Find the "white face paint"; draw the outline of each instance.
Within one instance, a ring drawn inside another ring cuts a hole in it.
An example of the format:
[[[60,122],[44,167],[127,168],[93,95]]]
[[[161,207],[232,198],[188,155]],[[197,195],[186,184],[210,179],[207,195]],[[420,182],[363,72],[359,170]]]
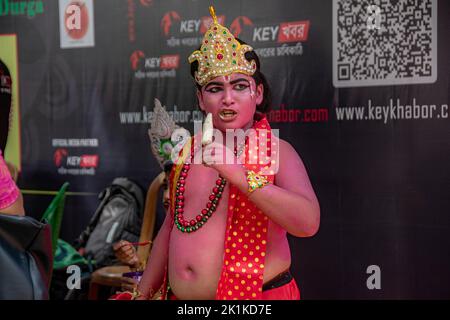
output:
[[[254,88],[253,89],[253,84],[251,84],[250,87],[250,95],[252,99],[254,99],[256,94]]]

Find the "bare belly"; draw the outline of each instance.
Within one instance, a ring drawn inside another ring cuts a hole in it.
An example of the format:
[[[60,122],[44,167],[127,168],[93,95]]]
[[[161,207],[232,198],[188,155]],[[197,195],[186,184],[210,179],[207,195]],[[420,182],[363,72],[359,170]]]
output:
[[[227,214],[228,191],[229,187],[227,183],[217,210],[203,227],[192,233],[182,233],[174,226],[171,235],[169,247],[169,263],[168,268],[170,285],[173,292],[179,299],[214,299],[222,268],[224,249],[224,243]],[[205,207],[209,195],[217,177],[216,171],[199,165],[192,165],[189,174],[186,184],[185,201],[185,215],[186,219],[192,218]],[[264,282],[267,282],[290,267],[291,260],[289,247],[285,231],[269,220],[268,237],[265,263]]]

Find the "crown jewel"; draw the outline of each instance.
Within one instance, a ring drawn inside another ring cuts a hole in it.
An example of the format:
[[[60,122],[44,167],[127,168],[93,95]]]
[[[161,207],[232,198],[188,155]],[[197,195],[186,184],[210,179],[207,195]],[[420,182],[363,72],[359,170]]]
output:
[[[202,43],[200,50],[195,51],[188,57],[189,63],[196,61],[199,63],[198,69],[195,73],[195,80],[201,87],[215,77],[229,75],[235,72],[246,74],[252,76],[256,70],[256,64],[255,60],[249,61],[245,58],[245,53],[254,49],[248,45],[241,45],[227,28],[219,24],[212,5],[209,9],[213,22],[205,34]]]

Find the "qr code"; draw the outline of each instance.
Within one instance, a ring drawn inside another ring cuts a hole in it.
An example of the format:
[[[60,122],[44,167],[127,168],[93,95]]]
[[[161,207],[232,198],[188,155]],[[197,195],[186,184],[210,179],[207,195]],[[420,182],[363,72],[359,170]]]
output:
[[[333,0],[333,82],[335,87],[348,87],[410,84],[435,82],[437,78],[437,0]]]

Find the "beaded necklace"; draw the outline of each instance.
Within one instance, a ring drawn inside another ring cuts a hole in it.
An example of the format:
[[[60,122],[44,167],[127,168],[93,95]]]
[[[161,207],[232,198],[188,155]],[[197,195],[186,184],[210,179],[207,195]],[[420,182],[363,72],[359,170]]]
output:
[[[226,179],[225,179],[219,175],[219,179],[216,180],[216,184],[213,188],[206,206],[194,219],[188,220],[184,217],[184,200],[185,184],[191,164],[189,163],[184,163],[179,177],[177,182],[176,189],[175,214],[175,224],[180,231],[184,233],[189,233],[194,232],[201,228],[208,220],[216,210],[222,197],[222,194],[226,184]],[[245,146],[245,141],[239,148],[239,150],[234,152],[237,157],[241,155]],[[191,162],[192,162],[194,155],[193,143],[191,149]]]

